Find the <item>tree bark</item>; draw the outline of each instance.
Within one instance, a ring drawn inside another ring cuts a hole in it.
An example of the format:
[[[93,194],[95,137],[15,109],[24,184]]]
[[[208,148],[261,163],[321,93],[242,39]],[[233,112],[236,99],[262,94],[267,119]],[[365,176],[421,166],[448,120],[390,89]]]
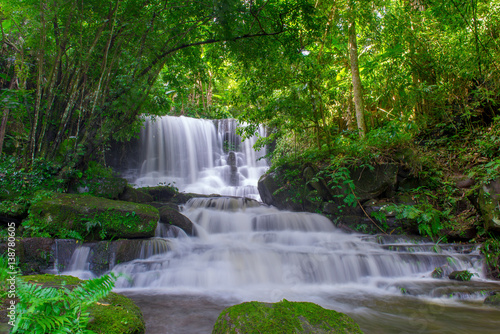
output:
[[[10,111],[8,107],[5,107],[4,110],[0,127],[0,156],[2,155],[3,145],[4,140],[5,136],[7,123],[8,117]],[[11,81],[9,86],[9,90],[10,90],[14,89],[15,83],[17,79],[15,74]]]
[[[357,125],[359,132],[360,137],[364,138],[367,132],[364,117],[364,104],[362,90],[362,86],[359,72],[358,57],[357,45],[356,38],[356,32],[354,12],[353,8],[351,6],[351,21],[349,25],[348,37],[349,41],[349,51],[352,79],[354,99],[356,114]]]

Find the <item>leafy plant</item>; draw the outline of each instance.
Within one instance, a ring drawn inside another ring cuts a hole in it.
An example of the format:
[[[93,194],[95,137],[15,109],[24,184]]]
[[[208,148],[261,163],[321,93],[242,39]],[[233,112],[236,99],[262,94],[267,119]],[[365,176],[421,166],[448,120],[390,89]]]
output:
[[[381,210],[388,212],[394,213],[397,219],[404,219],[415,222],[418,224],[419,233],[424,236],[428,236],[432,239],[437,236],[440,230],[444,228],[446,223],[448,220],[449,210],[440,211],[427,204],[407,205],[409,204],[395,204],[393,205],[384,206]]]
[[[112,273],[111,274],[83,282],[72,290],[64,286],[64,281],[60,288],[37,286],[39,285],[28,283],[21,279],[17,279],[17,294],[19,298],[16,308],[17,318],[11,333],[80,333],[90,334],[95,332],[86,329],[90,319],[88,309],[94,304],[109,294],[114,286],[117,277]]]

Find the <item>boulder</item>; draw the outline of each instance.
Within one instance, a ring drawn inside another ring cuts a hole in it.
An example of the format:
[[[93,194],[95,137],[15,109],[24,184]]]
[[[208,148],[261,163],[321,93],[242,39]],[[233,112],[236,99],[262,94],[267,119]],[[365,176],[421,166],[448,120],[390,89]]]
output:
[[[186,234],[191,236],[196,235],[196,231],[194,227],[192,222],[185,216],[169,206],[164,206],[159,209],[160,219],[162,223],[174,225],[182,229]]]
[[[477,205],[484,221],[485,226],[485,230],[492,231],[496,233],[500,233],[500,178],[499,178],[483,185],[479,190],[477,198]]]
[[[124,190],[119,196],[118,199],[124,201],[138,203],[148,203],[153,202],[153,198],[151,195],[144,191],[139,190],[134,188],[129,185],[127,185]]]
[[[302,199],[297,197],[298,192],[296,187],[292,187],[287,184],[281,185],[277,175],[274,171],[270,173],[262,175],[258,182],[258,188],[260,196],[263,202],[268,205],[272,205],[282,210],[303,211],[303,207],[301,203]]]
[[[489,296],[484,300],[484,304],[493,306],[498,307],[500,307],[500,292],[495,292],[493,295]]]
[[[284,300],[278,303],[248,302],[232,306],[222,311],[217,320],[213,329],[212,334],[241,333],[362,333],[358,325],[347,315],[331,310],[325,309],[313,303],[307,302],[291,302]]]
[[[397,183],[398,166],[394,164],[381,164],[373,166],[373,168],[363,167],[350,170],[350,176],[354,184],[354,192],[361,202],[371,199],[375,199],[384,193],[388,195],[394,191]]]
[[[76,232],[87,241],[96,240],[103,240],[115,238],[142,238],[153,237],[159,217],[158,210],[149,205],[110,200],[87,195],[65,194],[55,194],[51,197],[32,204],[28,220],[23,223],[27,230],[35,230],[39,233],[44,232],[54,237],[61,237]]]
[[[471,278],[474,274],[466,270],[462,270],[464,271],[455,271],[451,272],[448,276],[448,278],[452,280],[463,281],[470,281]]]
[[[153,201],[160,202],[169,202],[177,193],[178,195],[178,189],[172,186],[157,186],[153,187],[148,187],[138,188],[137,190],[144,192],[152,196],[153,200]]]
[[[111,199],[118,199],[120,194],[123,193],[127,185],[127,181],[125,179],[117,177],[107,177],[103,178],[87,179],[82,179],[76,188],[70,192],[83,194],[84,193],[88,193],[94,196],[106,198]]]

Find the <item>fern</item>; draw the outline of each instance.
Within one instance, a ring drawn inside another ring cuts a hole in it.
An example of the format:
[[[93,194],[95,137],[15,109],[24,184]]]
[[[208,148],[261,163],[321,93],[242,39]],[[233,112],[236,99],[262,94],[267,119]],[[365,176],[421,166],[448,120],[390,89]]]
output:
[[[78,286],[71,290],[65,287],[63,282],[60,288],[44,287],[25,282],[21,279],[17,279],[17,289],[19,300],[17,307],[17,318],[11,333],[57,333],[68,333],[91,334],[95,332],[86,329],[89,321],[90,314],[87,312],[88,308],[109,294],[113,288],[117,277],[112,272],[111,274],[83,282]]]

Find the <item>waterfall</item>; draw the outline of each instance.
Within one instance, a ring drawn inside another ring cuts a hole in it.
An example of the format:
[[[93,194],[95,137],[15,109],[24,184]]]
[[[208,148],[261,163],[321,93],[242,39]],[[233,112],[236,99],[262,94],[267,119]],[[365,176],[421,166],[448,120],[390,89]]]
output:
[[[257,183],[258,179],[266,170],[268,166],[265,160],[261,159],[265,154],[265,148],[258,152],[253,149],[257,137],[251,137],[244,141],[235,133],[238,125],[235,119],[223,120],[208,120],[183,117],[164,116],[156,120],[147,120],[141,133],[139,156],[140,165],[127,174],[128,180],[139,187],[172,184],[178,187],[180,191],[204,194],[217,194],[248,197],[258,199]],[[262,126],[259,130],[260,136],[265,136],[265,131]]]
[[[128,250],[109,266],[114,272],[123,274],[116,283],[116,290],[131,297],[139,304],[146,318],[148,333],[209,333],[222,308],[245,301],[277,302],[284,298],[295,301],[309,301],[351,315],[366,333],[496,333],[500,324],[500,311],[480,308],[485,294],[500,289],[500,285],[484,278],[482,256],[473,245],[440,245],[410,238],[391,236],[372,236],[345,233],[335,227],[331,220],[319,214],[282,211],[262,204],[256,188],[258,178],[269,168],[264,160],[258,160],[266,153],[253,150],[254,137],[242,142],[236,134],[236,122],[232,120],[201,120],[182,117],[163,117],[155,122],[147,121],[141,134],[140,149],[136,150],[138,164],[129,170],[128,179],[138,187],[174,183],[181,191],[205,194],[221,194],[223,197],[193,198],[181,206],[181,212],[192,221],[196,234],[190,238],[179,228],[159,223],[154,238],[146,241],[113,241],[111,249]],[[469,283],[432,278],[432,273],[439,266],[445,271],[468,270],[475,275]],[[74,270],[83,269],[87,250],[82,246],[74,252]]]
[[[178,240],[173,245],[171,251],[146,259],[140,259],[116,266],[113,271],[124,273],[133,280],[119,280],[118,288],[151,288],[170,291],[222,291],[268,299],[272,299],[272,291],[302,288],[316,290],[326,288],[341,289],[347,284],[363,289],[386,290],[390,284],[379,285],[384,281],[414,280],[424,276],[428,277],[436,267],[450,265],[455,270],[470,270],[479,274],[482,270],[479,253],[469,254],[434,253],[426,245],[418,245],[402,242],[395,252],[386,244],[363,240],[363,236],[343,233],[334,227],[330,220],[318,214],[286,212],[248,200],[233,198],[203,198],[190,200],[182,209],[182,213],[195,223],[199,238],[191,238],[189,243]],[[261,296],[263,288],[271,293]]]

